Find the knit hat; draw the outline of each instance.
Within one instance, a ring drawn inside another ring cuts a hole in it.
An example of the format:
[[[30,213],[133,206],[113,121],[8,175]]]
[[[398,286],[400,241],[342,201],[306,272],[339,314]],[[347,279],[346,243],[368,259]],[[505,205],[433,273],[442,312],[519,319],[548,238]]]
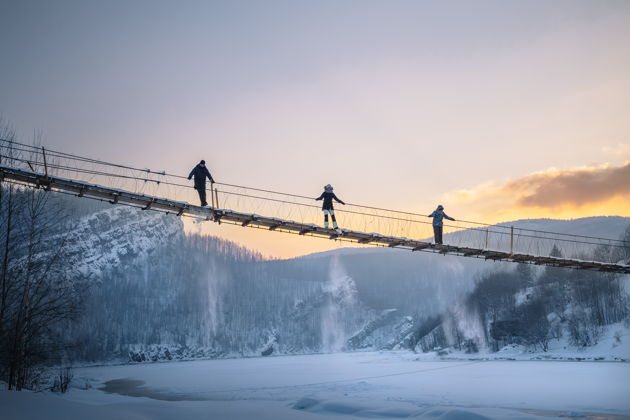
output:
[[[205,163],[205,160],[201,160],[200,163],[201,164],[205,165],[206,161]]]
[[[329,184],[328,184],[324,187],[325,191],[329,192],[333,190],[333,187]]]

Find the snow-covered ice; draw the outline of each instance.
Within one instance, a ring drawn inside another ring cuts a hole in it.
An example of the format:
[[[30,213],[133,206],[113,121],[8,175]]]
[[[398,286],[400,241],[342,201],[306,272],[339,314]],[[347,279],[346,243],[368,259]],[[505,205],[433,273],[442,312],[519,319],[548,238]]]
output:
[[[621,362],[579,362],[561,361],[415,360],[406,352],[362,352],[329,354],[197,361],[79,368],[75,370],[74,388],[64,395],[0,392],[1,419],[13,420],[30,419],[87,419],[94,420],[115,418],[144,419],[348,419],[356,418],[485,419],[522,419],[576,417],[630,418],[630,364]]]

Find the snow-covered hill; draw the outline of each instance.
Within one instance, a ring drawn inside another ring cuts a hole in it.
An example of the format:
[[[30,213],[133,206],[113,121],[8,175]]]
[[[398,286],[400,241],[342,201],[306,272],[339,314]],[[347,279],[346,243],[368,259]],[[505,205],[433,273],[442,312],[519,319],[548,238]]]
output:
[[[108,270],[115,268],[121,268],[147,256],[153,250],[170,241],[180,240],[183,235],[183,225],[180,219],[172,216],[154,212],[143,212],[136,209],[122,206],[116,206],[95,213],[85,217],[70,231],[57,236],[52,241],[65,241],[64,254],[69,269],[74,270],[81,274],[99,278]]]

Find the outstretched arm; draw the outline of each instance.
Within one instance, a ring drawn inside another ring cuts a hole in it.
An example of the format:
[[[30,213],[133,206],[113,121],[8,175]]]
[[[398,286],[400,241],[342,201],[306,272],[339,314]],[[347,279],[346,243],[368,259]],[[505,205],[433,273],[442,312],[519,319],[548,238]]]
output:
[[[334,199],[338,202],[344,205],[345,205],[345,202],[344,202],[338,198],[334,193],[333,195],[333,199]]]
[[[192,169],[188,177],[188,181],[189,180],[193,177],[196,167]]]
[[[209,171],[206,166],[205,170],[205,174],[212,184],[213,182],[214,184],[214,180],[211,175]]]
[[[449,220],[454,221],[455,221],[455,219],[445,214],[444,213],[444,217]]]
[[[433,217],[434,217],[435,212],[432,212],[431,214],[426,217],[432,218]]]
[[[316,202],[318,200],[322,200],[324,196],[324,193],[323,193],[317,198],[315,198]]]

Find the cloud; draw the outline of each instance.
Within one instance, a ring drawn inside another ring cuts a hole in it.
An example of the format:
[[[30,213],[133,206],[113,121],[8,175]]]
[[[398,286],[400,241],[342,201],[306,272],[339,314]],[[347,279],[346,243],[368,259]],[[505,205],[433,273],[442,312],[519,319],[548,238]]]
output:
[[[467,190],[453,191],[445,195],[444,200],[454,212],[465,214],[470,218],[478,218],[485,221],[510,220],[521,218],[542,217],[573,218],[594,215],[630,215],[630,161],[620,166],[605,165],[574,168],[566,170],[552,169],[501,182],[488,182]]]
[[[611,167],[607,166],[580,168],[568,170],[555,170],[534,174],[518,179],[507,182],[503,187],[503,191],[516,197],[516,203],[523,206],[549,207],[553,208],[568,205],[577,206],[609,200],[618,196],[630,195],[630,161],[620,167]]]

